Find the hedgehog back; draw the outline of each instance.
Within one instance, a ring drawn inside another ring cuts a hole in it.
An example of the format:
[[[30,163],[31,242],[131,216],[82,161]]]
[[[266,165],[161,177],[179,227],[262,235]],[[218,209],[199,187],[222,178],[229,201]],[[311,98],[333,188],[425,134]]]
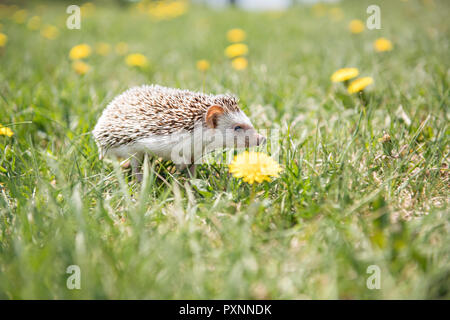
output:
[[[225,95],[209,95],[202,93],[151,85],[145,85],[140,87],[131,88],[118,96],[107,106],[93,131],[94,136],[100,148],[105,150],[112,147],[130,144],[142,138],[157,135],[167,135],[182,130],[192,131],[197,122],[204,121],[204,115],[210,106],[216,104],[221,105],[228,112],[240,111],[235,96]]]

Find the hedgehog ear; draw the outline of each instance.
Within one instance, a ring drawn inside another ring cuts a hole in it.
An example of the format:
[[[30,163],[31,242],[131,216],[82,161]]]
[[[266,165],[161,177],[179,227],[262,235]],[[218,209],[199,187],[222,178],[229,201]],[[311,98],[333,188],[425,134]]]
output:
[[[224,113],[224,108],[218,105],[213,105],[208,108],[205,118],[205,121],[208,127],[213,129],[217,127],[217,123],[218,117]]]

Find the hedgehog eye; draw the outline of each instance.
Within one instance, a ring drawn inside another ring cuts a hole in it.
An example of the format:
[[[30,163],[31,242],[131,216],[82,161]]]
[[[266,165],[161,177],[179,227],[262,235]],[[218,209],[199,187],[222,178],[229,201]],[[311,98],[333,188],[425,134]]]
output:
[[[240,126],[236,126],[235,128],[234,126],[234,131],[237,131],[242,129],[242,127]]]

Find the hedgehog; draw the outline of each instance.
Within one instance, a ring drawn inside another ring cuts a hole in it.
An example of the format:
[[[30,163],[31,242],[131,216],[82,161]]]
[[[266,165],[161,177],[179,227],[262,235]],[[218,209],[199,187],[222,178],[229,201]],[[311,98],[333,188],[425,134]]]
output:
[[[154,85],[144,85],[129,89],[112,100],[105,109],[99,119],[92,133],[96,141],[101,159],[107,156],[130,159],[133,174],[140,182],[142,178],[141,166],[145,155],[173,161],[178,169],[182,170],[189,167],[190,174],[195,174],[195,166],[205,154],[216,149],[232,147],[241,148],[257,146],[265,143],[266,138],[258,133],[247,116],[238,106],[238,99],[232,95],[214,95]]]

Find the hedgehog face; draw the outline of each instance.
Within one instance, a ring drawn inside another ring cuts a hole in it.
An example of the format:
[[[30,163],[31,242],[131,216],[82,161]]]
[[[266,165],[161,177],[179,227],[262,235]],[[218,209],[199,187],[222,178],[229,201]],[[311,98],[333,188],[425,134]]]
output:
[[[223,107],[216,105],[209,107],[206,116],[206,123],[209,128],[213,129],[216,142],[217,141],[222,141],[221,146],[228,148],[241,148],[258,146],[264,144],[266,140],[266,138],[257,133],[247,116],[239,108],[237,111],[227,112]]]

